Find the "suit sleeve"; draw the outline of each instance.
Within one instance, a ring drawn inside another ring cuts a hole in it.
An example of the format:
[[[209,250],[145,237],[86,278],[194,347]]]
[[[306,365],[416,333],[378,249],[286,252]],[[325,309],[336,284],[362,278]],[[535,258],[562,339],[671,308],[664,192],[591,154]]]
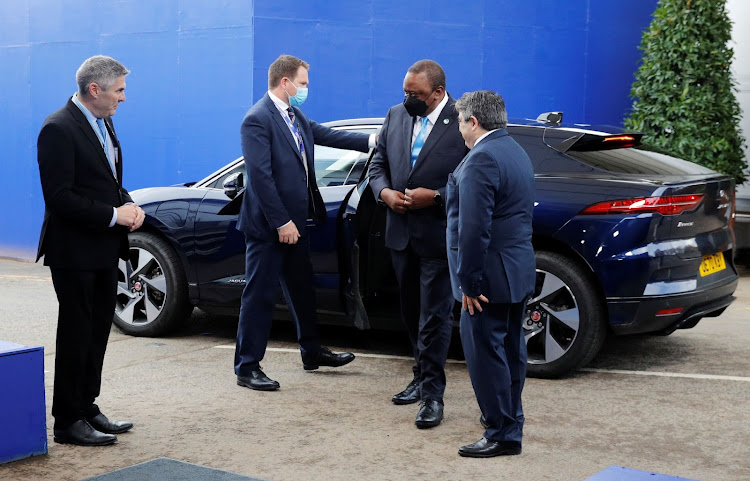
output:
[[[491,230],[495,201],[496,187],[499,183],[499,169],[493,158],[485,152],[476,152],[464,165],[459,184],[458,248],[458,276],[463,294],[472,297],[477,297],[482,293],[483,273],[491,237]]]
[[[128,191],[124,188],[120,187],[121,192],[123,201],[123,204],[134,203],[134,202]]]
[[[337,130],[321,125],[314,121],[309,121],[315,144],[335,148],[365,152],[369,152],[369,142],[370,134],[355,132],[350,132],[343,130]]]
[[[70,137],[61,126],[53,122],[49,122],[44,125],[38,137],[37,148],[40,177],[46,208],[59,217],[69,222],[86,226],[93,229],[104,230],[108,228],[113,216],[113,206],[78,194],[73,188],[76,177],[75,147]]]
[[[241,137],[242,151],[245,161],[249,183],[255,196],[244,195],[243,203],[257,202],[271,227],[278,228],[289,222],[291,218],[281,199],[272,172],[271,146],[270,129],[254,116],[247,116],[243,122],[241,129]]]
[[[378,142],[371,162],[369,168],[369,179],[371,188],[376,200],[380,200],[380,192],[385,188],[391,188],[390,175],[390,170],[387,152],[387,137],[390,118],[390,110],[385,119],[379,135]]]

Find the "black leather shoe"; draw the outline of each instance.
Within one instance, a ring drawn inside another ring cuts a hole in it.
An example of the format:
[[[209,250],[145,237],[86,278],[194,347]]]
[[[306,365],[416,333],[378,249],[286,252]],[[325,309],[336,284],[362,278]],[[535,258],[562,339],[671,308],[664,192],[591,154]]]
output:
[[[420,399],[419,379],[413,379],[409,384],[403,391],[397,394],[392,397],[392,402],[397,405],[403,405],[417,403]]]
[[[434,427],[440,424],[443,418],[443,404],[436,400],[430,399],[423,401],[415,421],[416,428],[425,429]]]
[[[304,370],[317,370],[320,366],[337,367],[345,365],[353,361],[355,357],[353,353],[344,353],[336,354],[332,352],[327,348],[321,347],[318,352],[310,356],[302,356]]]
[[[486,419],[483,414],[481,415],[480,416],[480,423],[485,429],[489,428],[489,425]]]
[[[237,385],[245,387],[255,390],[264,391],[271,391],[279,389],[280,385],[278,382],[268,378],[262,370],[259,368],[250,372],[250,376],[237,376]]]
[[[96,416],[91,418],[87,418],[86,421],[96,430],[104,433],[113,434],[119,434],[124,433],[133,428],[133,423],[126,421],[111,421],[103,414],[101,413]]]
[[[117,437],[111,434],[107,434],[96,430],[85,420],[78,420],[70,426],[64,429],[54,429],[54,442],[61,444],[71,444],[83,446],[101,446],[112,445],[117,441]]]
[[[508,455],[519,455],[522,451],[521,443],[511,442],[497,442],[491,441],[483,437],[483,438],[475,443],[463,446],[458,451],[459,455],[464,457],[485,458]]]

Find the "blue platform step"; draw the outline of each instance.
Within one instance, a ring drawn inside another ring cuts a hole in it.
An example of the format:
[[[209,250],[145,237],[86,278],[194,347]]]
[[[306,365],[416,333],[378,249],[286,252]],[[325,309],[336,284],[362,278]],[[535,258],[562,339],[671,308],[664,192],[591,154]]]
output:
[[[606,469],[586,479],[585,481],[698,481],[692,479],[661,474],[648,471],[644,471],[620,466],[611,466]]]
[[[44,352],[42,346],[25,346],[0,340],[0,464],[33,456],[47,453],[47,440],[44,377]]]

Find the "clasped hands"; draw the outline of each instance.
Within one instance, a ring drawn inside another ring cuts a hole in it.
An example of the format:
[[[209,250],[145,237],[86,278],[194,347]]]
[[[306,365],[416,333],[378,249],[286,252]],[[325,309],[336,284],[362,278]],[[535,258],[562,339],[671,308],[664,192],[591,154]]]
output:
[[[115,223],[128,227],[130,232],[131,232],[141,227],[145,219],[145,212],[138,205],[131,203],[116,208],[117,214],[117,219]]]
[[[435,190],[420,187],[415,189],[405,189],[405,193],[388,188],[384,188],[380,193],[381,198],[395,213],[404,214],[409,209],[413,210],[426,208],[434,205]]]

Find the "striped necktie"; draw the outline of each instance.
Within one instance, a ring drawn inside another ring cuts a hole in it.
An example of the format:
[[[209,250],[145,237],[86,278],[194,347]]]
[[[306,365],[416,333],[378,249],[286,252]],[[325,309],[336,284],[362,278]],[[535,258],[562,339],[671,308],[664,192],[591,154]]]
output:
[[[421,119],[422,124],[421,128],[414,142],[413,147],[411,153],[411,164],[412,168],[413,168],[426,139],[427,127],[429,120],[426,116]]]
[[[295,113],[291,107],[287,109],[288,117],[289,115],[290,124],[291,128],[299,149],[300,153],[304,154],[305,150],[304,143],[300,133],[296,125],[296,120]]]

